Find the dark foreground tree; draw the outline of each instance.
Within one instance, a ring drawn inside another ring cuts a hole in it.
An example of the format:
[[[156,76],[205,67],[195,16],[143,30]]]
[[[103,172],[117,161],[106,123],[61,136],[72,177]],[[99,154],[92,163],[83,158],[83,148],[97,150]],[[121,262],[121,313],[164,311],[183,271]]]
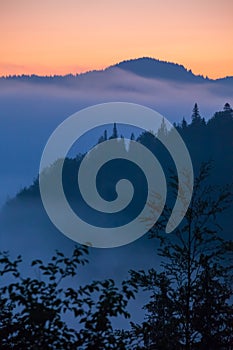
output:
[[[120,331],[116,332],[112,325],[112,318],[121,315],[127,318],[129,315],[126,311],[128,300],[134,296],[133,290],[125,283],[118,289],[113,280],[95,281],[83,287],[78,285],[77,274],[78,267],[86,263],[87,248],[80,248],[76,247],[71,257],[67,257],[58,251],[47,265],[40,260],[33,261],[32,265],[36,270],[39,277],[23,277],[20,271],[20,264],[22,260],[19,255],[15,261],[11,261],[8,254],[4,252],[0,256],[0,274],[1,278],[0,295],[0,349],[6,350],[11,349],[21,350],[26,349],[86,349],[90,350],[107,349],[125,349],[125,342]],[[69,326],[71,320],[74,327]]]
[[[205,184],[211,167],[206,163],[202,168],[199,176],[195,179],[194,191],[190,207],[179,227],[172,234],[165,234],[165,226],[171,212],[167,207],[159,223],[151,230],[151,236],[159,239],[160,243],[159,254],[161,258],[160,273],[152,269],[147,272],[141,271],[131,271],[131,282],[146,291],[151,291],[150,301],[144,307],[146,311],[146,321],[141,325],[132,324],[132,337],[134,344],[134,349],[201,349],[209,350],[232,349],[233,343],[233,326],[232,317],[233,313],[232,292],[233,245],[231,241],[225,241],[220,235],[221,228],[218,224],[218,215],[230,205],[232,197],[229,186],[222,188],[212,187]],[[170,184],[177,196],[177,179],[174,175]]]

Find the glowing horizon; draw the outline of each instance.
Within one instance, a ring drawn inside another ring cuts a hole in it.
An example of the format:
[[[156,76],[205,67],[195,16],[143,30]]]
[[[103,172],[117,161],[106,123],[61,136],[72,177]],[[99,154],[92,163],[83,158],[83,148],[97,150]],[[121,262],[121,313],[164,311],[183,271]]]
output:
[[[60,75],[81,73],[86,71],[103,69],[122,61],[142,57],[150,57],[161,60],[181,64],[186,68],[191,69],[194,74],[206,76],[214,79],[233,75],[233,48],[231,44],[233,35],[233,24],[231,17],[233,10],[233,2],[229,0],[213,0],[210,5],[209,0],[198,0],[191,4],[183,0],[160,0],[156,2],[152,0],[121,0],[117,2],[113,0],[101,0],[97,2],[90,0],[81,1],[73,0],[50,0],[46,2],[33,2],[29,0],[20,0],[16,3],[12,0],[3,0],[0,5],[0,31],[4,34],[1,39],[0,58],[0,76],[26,74],[49,75]]]
[[[153,57],[149,57],[143,56],[144,57],[139,57],[124,59],[121,61],[113,62],[113,63],[106,66],[93,67],[87,68],[83,67],[79,69],[79,71],[76,70],[75,67],[71,68],[67,72],[67,67],[59,68],[46,71],[43,69],[36,69],[36,73],[35,70],[31,67],[32,68],[27,67],[26,72],[25,74],[25,71],[19,71],[21,72],[19,74],[17,69],[16,72],[15,72],[8,74],[0,75],[0,78],[3,77],[17,76],[28,75],[28,76],[35,75],[43,77],[46,76],[65,76],[70,74],[75,75],[96,71],[101,71],[106,69],[112,66],[114,66],[124,61],[135,60],[142,58],[149,58],[169,63],[180,64],[179,62],[173,62],[165,60],[161,60],[157,58]],[[233,73],[231,76],[229,75],[216,77],[212,77],[212,78],[206,75],[197,72],[197,73],[192,70],[192,69],[182,65],[187,70],[191,69],[192,73],[196,75],[200,75],[206,77],[210,79],[217,79],[221,78],[230,77],[233,76]]]

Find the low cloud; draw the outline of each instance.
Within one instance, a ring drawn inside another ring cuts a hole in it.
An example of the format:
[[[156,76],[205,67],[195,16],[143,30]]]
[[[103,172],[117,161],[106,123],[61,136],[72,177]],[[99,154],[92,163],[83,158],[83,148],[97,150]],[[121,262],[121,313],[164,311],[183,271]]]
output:
[[[14,195],[17,188],[28,185],[29,178],[33,179],[37,175],[42,151],[49,136],[60,123],[70,115],[83,108],[95,104],[113,101],[121,101],[137,103],[153,108],[162,114],[172,122],[179,122],[184,116],[189,122],[194,102],[199,104],[201,115],[209,119],[217,110],[221,109],[226,101],[233,105],[232,85],[219,82],[209,81],[201,83],[187,83],[145,78],[117,68],[99,72],[93,72],[80,75],[76,77],[38,79],[36,77],[16,79],[0,79],[0,121],[1,125],[0,150],[1,161],[3,165],[1,175],[3,181],[0,197],[1,201],[8,195]]]

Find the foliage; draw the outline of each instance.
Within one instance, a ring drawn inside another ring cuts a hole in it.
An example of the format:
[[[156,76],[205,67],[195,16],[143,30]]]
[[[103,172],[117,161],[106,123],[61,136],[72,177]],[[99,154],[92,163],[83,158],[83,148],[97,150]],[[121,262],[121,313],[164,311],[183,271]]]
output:
[[[224,240],[219,233],[218,215],[230,205],[232,199],[232,195],[229,187],[222,188],[212,187],[205,184],[209,174],[210,164],[204,164],[195,182],[193,198],[188,211],[182,223],[172,234],[164,235],[166,222],[171,210],[167,207],[160,221],[151,231],[151,236],[159,239],[160,243],[159,253],[161,257],[161,273],[152,269],[147,272],[143,271],[131,271],[131,281],[143,290],[151,293],[150,300],[144,307],[147,313],[145,322],[141,325],[132,324],[132,332],[134,341],[138,344],[138,336],[140,340],[141,347],[136,346],[135,349],[230,349],[233,341],[232,314],[233,314],[232,295],[233,242]],[[177,177],[172,175],[171,188],[177,189]]]
[[[222,219],[225,210],[231,205],[232,195],[230,186],[219,187],[210,185],[213,181],[210,172],[210,163],[202,165],[200,174],[196,177],[192,202],[181,224],[172,234],[164,235],[164,228],[171,213],[168,203],[159,221],[151,231],[151,238],[158,239],[160,246],[158,252],[161,258],[161,266],[157,269],[152,268],[148,271],[131,271],[129,281],[124,281],[119,288],[112,279],[104,281],[94,281],[82,287],[77,280],[79,266],[87,263],[86,256],[88,250],[77,246],[69,259],[60,252],[56,253],[47,265],[39,259],[32,262],[32,266],[38,274],[37,278],[23,276],[20,267],[22,259],[19,255],[13,262],[5,251],[0,256],[0,272],[1,278],[0,293],[0,349],[83,349],[87,350],[110,349],[145,350],[153,349],[172,350],[187,349],[228,350],[232,349],[233,339],[232,271],[233,263],[233,245],[231,241],[224,240],[220,224],[226,224]],[[207,123],[200,115],[198,105],[195,104],[190,125],[184,120],[176,128],[183,138],[191,154],[195,172],[201,160],[214,158],[216,170],[215,175],[224,184],[233,170],[232,136],[233,132],[233,110],[227,102],[223,110],[216,113]],[[119,316],[130,318],[127,309],[128,302],[139,290],[150,294],[150,298],[145,304],[146,317],[141,324],[131,323],[131,330],[114,330],[112,319]],[[171,160],[153,134],[144,131],[137,140],[153,151],[157,151],[163,162],[170,166]],[[71,175],[81,162],[82,156],[76,159],[66,159],[68,186],[67,193],[73,193],[76,176]],[[33,185],[20,193],[17,198],[39,197],[38,178]],[[108,137],[106,129],[99,143],[118,136],[117,127],[114,123],[112,136]],[[170,182],[170,188],[176,198],[178,178],[174,174]],[[163,136],[170,137],[163,122],[158,132]],[[106,188],[107,180],[103,177],[103,182]],[[137,183],[142,183],[140,176]],[[131,140],[136,139],[132,133]],[[229,228],[229,222],[224,226]]]
[[[88,252],[86,248],[76,247],[70,258],[65,257],[63,253],[57,251],[47,265],[40,260],[33,260],[31,266],[36,268],[39,274],[39,278],[23,277],[19,267],[23,259],[19,255],[14,261],[10,260],[8,253],[2,252],[0,260],[1,267],[0,274],[7,284],[0,287],[1,298],[0,303],[0,349],[6,349],[110,349],[124,349],[124,344],[119,333],[114,330],[112,324],[112,318],[121,315],[129,319],[129,314],[126,310],[128,300],[135,296],[132,287],[123,282],[120,290],[115,284],[113,280],[94,281],[87,285],[83,286],[72,287],[72,281],[77,275],[77,268],[87,263],[85,256]],[[68,325],[71,318],[75,325],[75,329]],[[13,278],[9,283],[9,273]],[[77,285],[77,280],[73,284]],[[67,321],[64,316],[68,316]]]

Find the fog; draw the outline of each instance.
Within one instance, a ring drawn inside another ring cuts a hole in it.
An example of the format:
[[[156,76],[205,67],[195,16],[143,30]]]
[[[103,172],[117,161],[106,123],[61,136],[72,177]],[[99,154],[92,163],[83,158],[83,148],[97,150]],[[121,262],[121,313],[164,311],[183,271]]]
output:
[[[4,205],[8,197],[13,198],[20,189],[31,184],[38,174],[40,160],[43,149],[50,135],[59,124],[72,114],[81,109],[99,103],[114,101],[121,101],[137,103],[153,108],[166,117],[171,122],[180,122],[183,117],[190,121],[193,106],[196,101],[199,106],[201,115],[208,119],[213,115],[215,111],[221,110],[225,102],[233,103],[232,87],[219,82],[208,81],[201,84],[192,84],[163,80],[145,78],[117,69],[101,72],[95,72],[82,75],[74,79],[56,79],[36,81],[32,78],[0,80],[0,142],[1,170],[0,205],[5,207],[0,214],[0,244],[1,250],[9,250],[13,257],[21,253],[24,258],[23,267],[27,272],[29,260],[37,258],[48,259],[57,248],[67,254],[71,253],[75,243],[58,231],[49,220],[39,201],[29,200],[9,208]],[[94,279],[113,278],[119,281],[127,277],[129,269],[145,269],[159,266],[159,258],[155,251],[158,243],[155,239],[149,240],[147,235],[133,243],[119,248],[105,249],[90,248],[89,265],[83,268],[78,278],[79,283],[87,283]],[[103,133],[103,129],[99,128],[94,131],[91,137],[83,137],[77,144],[75,150],[82,153],[95,145],[99,137]],[[131,130],[120,126],[118,131],[129,138]],[[141,317],[141,312],[133,314],[136,320]],[[111,133],[111,125],[107,129],[109,136]]]
[[[19,189],[31,183],[32,179],[37,176],[41,154],[47,140],[55,128],[70,115],[83,108],[94,104],[112,101],[124,101],[138,103],[155,109],[172,122],[179,121],[184,117],[189,121],[194,103],[198,102],[201,114],[207,119],[211,117],[215,111],[220,110],[226,101],[232,104],[232,87],[221,83],[207,82],[200,84],[190,84],[171,81],[145,78],[115,68],[104,72],[93,72],[79,76],[75,79],[57,81],[56,79],[38,82],[32,78],[17,80],[0,80],[0,139],[1,175],[0,206],[4,203],[8,196],[14,196]],[[98,140],[98,133],[89,144],[80,144],[80,151],[89,148]]]

